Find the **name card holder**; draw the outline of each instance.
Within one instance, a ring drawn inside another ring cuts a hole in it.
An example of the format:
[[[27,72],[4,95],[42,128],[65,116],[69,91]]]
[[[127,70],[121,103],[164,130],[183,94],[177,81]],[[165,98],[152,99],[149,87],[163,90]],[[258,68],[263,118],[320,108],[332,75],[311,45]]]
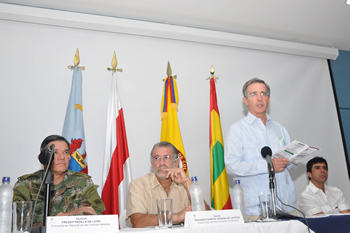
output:
[[[194,227],[199,227],[210,224],[211,225],[222,225],[239,224],[243,224],[244,222],[241,212],[239,209],[234,209],[230,210],[222,210],[202,211],[198,211],[186,212],[184,228]]]
[[[98,232],[109,233],[115,233],[119,232],[119,228],[118,215],[86,215],[82,216],[47,216],[47,233],[94,233]]]

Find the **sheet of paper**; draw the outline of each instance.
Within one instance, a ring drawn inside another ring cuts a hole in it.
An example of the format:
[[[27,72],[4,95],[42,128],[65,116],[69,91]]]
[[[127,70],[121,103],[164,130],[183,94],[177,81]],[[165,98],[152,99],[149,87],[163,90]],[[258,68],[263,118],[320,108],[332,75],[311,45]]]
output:
[[[98,232],[109,233],[115,233],[119,232],[118,215],[86,215],[82,216],[49,216],[47,219],[47,233],[94,233]]]
[[[192,227],[199,227],[208,224],[222,225],[233,224],[243,224],[244,222],[241,212],[239,209],[234,209],[230,210],[224,210],[202,211],[198,211],[186,212],[185,221],[185,228]]]
[[[318,148],[309,146],[296,140],[292,142],[273,154],[273,158],[289,158],[291,163],[297,164],[304,158],[310,154],[314,152],[319,150]]]

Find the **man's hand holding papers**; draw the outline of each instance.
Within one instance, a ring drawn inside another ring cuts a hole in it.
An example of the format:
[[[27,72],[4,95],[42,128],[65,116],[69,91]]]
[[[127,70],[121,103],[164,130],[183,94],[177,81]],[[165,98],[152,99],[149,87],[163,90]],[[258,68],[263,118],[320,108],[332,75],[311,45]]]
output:
[[[287,158],[289,159],[291,163],[297,164],[304,158],[314,152],[319,150],[319,149],[315,147],[309,146],[296,140],[295,140],[289,144],[273,154],[273,158]]]

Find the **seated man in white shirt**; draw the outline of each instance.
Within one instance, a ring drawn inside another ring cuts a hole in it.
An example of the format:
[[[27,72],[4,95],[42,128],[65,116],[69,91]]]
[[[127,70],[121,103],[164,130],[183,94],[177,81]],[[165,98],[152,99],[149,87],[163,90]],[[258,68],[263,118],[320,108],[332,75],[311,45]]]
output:
[[[322,214],[331,214],[346,213],[350,213],[350,209],[349,205],[344,198],[341,190],[335,187],[328,186],[324,183],[328,180],[328,166],[327,162],[324,158],[320,157],[315,157],[308,162],[306,166],[308,176],[310,181],[308,185],[301,195],[299,202],[299,207],[303,213],[307,216]]]

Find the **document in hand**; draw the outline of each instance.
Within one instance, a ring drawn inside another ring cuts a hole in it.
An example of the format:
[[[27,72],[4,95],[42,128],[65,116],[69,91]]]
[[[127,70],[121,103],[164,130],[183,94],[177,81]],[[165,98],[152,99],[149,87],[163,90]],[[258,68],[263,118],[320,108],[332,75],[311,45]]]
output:
[[[305,144],[295,140],[289,144],[273,154],[273,157],[282,158],[287,158],[289,159],[291,163],[298,164],[302,159],[316,151],[320,150],[319,149],[315,147],[309,146]]]

